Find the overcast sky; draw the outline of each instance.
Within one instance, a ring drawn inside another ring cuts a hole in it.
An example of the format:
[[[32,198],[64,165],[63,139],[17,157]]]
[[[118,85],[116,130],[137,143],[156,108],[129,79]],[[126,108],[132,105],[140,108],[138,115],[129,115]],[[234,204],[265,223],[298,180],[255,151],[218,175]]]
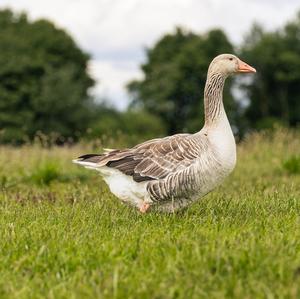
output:
[[[164,34],[173,30],[175,26],[179,25],[197,32],[201,33],[211,28],[220,27],[225,30],[232,42],[239,43],[254,21],[261,23],[268,29],[274,29],[283,24],[289,19],[293,18],[300,7],[299,0],[165,0],[50,0],[46,1],[40,0],[0,0],[0,8],[8,7],[18,11],[26,11],[31,19],[47,18],[68,31],[84,50],[92,54],[92,60],[89,68],[92,75],[98,82],[94,91],[100,97],[106,97],[115,105],[120,108],[124,108],[128,102],[125,86],[128,81],[141,77],[139,66],[144,58],[144,48],[152,45]]]

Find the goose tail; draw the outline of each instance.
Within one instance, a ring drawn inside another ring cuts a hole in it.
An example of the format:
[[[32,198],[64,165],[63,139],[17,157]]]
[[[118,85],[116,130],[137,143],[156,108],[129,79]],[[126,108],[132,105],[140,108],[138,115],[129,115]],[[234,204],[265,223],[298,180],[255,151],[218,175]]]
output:
[[[96,169],[104,165],[102,165],[101,164],[103,163],[99,163],[103,157],[103,155],[101,154],[87,154],[82,156],[81,156],[76,159],[72,160],[73,163],[78,164],[85,167],[85,168],[92,169]]]

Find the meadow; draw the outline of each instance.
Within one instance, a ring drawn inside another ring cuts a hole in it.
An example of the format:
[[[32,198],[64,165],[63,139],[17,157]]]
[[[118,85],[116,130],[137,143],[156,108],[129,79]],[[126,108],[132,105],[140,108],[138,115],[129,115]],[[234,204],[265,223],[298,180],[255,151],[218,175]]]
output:
[[[95,152],[95,147],[89,144],[81,144],[70,147],[44,147],[39,144],[27,145],[17,148],[6,146],[0,148],[0,298],[209,298],[300,298],[300,132],[280,129],[274,132],[254,133],[238,145],[238,163],[236,169],[224,184],[188,209],[179,213],[170,215],[151,213],[143,215],[120,203],[110,192],[97,173],[72,164],[71,160],[81,154]]]

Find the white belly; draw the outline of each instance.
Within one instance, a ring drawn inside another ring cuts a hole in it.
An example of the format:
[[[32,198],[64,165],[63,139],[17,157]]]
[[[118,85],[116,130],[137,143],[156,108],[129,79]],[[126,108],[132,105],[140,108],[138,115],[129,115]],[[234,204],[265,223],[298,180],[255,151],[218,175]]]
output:
[[[145,201],[147,202],[151,201],[147,192],[146,187],[147,182],[140,182],[138,183],[134,181],[132,177],[124,174],[118,170],[112,168],[106,167],[102,167],[97,170],[102,174],[103,178],[109,187],[112,193],[123,201],[132,205],[138,207]]]

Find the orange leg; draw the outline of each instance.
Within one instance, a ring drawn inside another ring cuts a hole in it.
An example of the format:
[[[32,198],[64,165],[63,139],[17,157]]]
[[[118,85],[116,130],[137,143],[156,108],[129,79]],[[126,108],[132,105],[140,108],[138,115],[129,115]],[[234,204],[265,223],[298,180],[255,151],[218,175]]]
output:
[[[150,204],[148,203],[144,203],[139,207],[139,211],[142,213],[146,213],[150,206]]]

